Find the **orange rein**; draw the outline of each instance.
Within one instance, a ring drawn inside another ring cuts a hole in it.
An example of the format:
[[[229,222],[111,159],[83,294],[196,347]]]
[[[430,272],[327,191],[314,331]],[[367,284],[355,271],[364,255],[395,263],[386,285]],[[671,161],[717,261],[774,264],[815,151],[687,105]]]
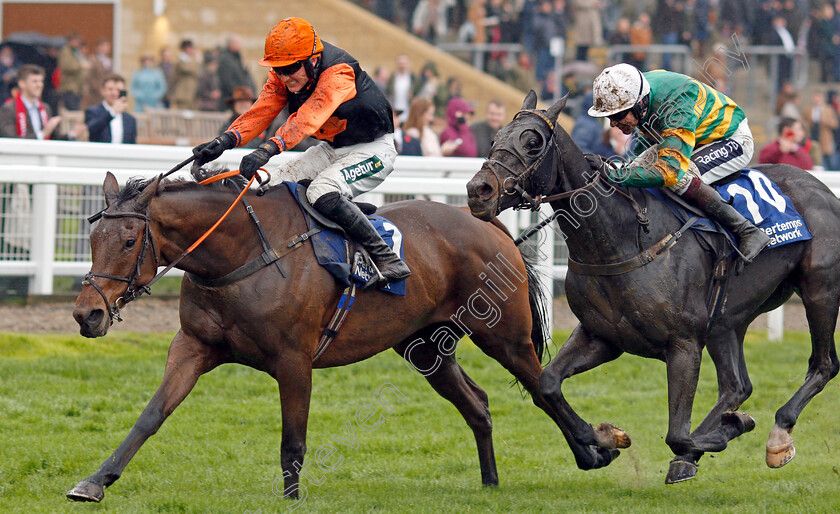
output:
[[[185,254],[189,253],[193,250],[207,238],[225,219],[232,211],[249,189],[256,177],[256,173],[250,180],[227,210],[215,224],[209,229],[185,251]],[[206,185],[221,180],[235,176],[240,174],[239,170],[231,170],[205,179],[199,182],[200,185]],[[262,167],[259,169],[265,171]]]
[[[177,258],[170,263],[165,269],[155,275],[151,281],[145,286],[148,288],[175,266],[205,240],[225,219],[244,196],[258,175],[256,173],[250,180],[227,210],[215,224],[211,227]],[[240,174],[239,170],[224,172],[199,182],[202,185],[206,185],[222,179],[232,177]],[[267,172],[263,167],[258,169]]]

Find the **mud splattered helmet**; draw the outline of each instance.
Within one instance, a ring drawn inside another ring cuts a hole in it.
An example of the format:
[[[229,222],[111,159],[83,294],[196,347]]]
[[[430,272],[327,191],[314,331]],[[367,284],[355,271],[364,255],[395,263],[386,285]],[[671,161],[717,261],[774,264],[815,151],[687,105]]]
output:
[[[291,17],[283,20],[273,27],[266,38],[265,42],[264,57],[257,63],[262,66],[277,68],[291,65],[302,61],[306,61],[323,51],[323,45],[314,28],[308,21],[295,17]]]
[[[595,80],[593,84],[593,106],[588,110],[588,114],[593,117],[607,117],[628,110],[634,109],[650,92],[650,84],[639,69],[629,64],[621,63],[605,69]],[[634,112],[637,118],[641,120],[641,112]]]

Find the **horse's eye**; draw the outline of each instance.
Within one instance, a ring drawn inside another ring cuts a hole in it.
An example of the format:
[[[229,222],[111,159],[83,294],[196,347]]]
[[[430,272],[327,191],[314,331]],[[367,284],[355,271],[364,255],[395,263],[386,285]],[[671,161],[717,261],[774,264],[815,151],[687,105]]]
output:
[[[537,149],[541,146],[540,145],[539,141],[535,138],[531,138],[530,140],[529,138],[527,145],[529,149]]]
[[[131,239],[129,239],[125,244],[125,249],[129,249],[133,247],[135,245],[136,241],[137,240]]]

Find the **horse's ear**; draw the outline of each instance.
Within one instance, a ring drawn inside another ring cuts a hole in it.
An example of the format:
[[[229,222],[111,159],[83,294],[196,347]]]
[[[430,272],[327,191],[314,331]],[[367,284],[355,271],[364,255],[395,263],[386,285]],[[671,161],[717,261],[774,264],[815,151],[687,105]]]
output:
[[[162,175],[158,175],[155,179],[150,182],[143,190],[138,197],[137,202],[138,207],[142,208],[146,207],[151,199],[157,194]]]
[[[109,171],[106,176],[103,186],[105,197],[106,207],[111,205],[115,200],[119,192],[119,185],[115,176]]]
[[[537,94],[532,88],[524,100],[522,107],[522,110],[532,110],[536,108],[537,102]]]
[[[565,106],[568,97],[568,93],[567,93],[546,111],[546,117],[550,119],[552,122],[556,121],[559,114]]]

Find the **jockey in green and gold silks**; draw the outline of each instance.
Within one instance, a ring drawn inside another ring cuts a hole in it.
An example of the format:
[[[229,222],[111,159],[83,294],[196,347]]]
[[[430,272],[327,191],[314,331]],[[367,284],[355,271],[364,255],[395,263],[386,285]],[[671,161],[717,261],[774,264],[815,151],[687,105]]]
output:
[[[754,152],[754,143],[744,111],[727,96],[686,75],[660,70],[644,73],[629,64],[622,63],[605,69],[595,80],[593,87],[593,107],[587,112],[594,117],[608,117],[611,125],[628,135],[639,129],[638,139],[634,151],[636,158],[609,177],[622,186],[639,187],[666,187],[705,212],[739,237],[739,250],[748,263],[770,242],[769,237],[725,202],[710,184],[738,172],[748,164]]]
[[[646,114],[640,123],[641,136],[636,143],[633,153],[639,155],[654,144],[659,144],[658,159],[654,165],[655,170],[660,173],[658,177],[651,177],[641,169],[634,168],[628,180],[623,181],[626,186],[647,187],[671,186],[677,184],[688,170],[690,160],[695,149],[712,143],[731,138],[746,119],[744,111],[730,98],[693,78],[680,74],[661,70],[643,73],[650,85],[650,100]],[[751,152],[738,160],[725,170],[718,170],[711,183],[729,174],[722,171],[736,172],[747,164],[752,156]],[[703,176],[713,169],[705,169],[698,163]]]

